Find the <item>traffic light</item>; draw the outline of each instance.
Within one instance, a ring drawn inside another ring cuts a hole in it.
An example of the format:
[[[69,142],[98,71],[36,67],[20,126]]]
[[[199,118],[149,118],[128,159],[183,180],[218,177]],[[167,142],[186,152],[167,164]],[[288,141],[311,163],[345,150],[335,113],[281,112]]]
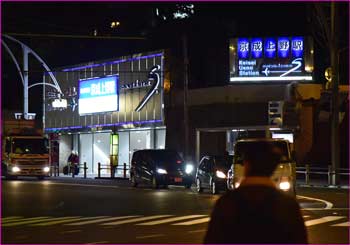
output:
[[[268,124],[271,125],[275,125],[279,127],[282,126],[283,122],[283,108],[284,102],[282,101],[269,101],[268,104]]]

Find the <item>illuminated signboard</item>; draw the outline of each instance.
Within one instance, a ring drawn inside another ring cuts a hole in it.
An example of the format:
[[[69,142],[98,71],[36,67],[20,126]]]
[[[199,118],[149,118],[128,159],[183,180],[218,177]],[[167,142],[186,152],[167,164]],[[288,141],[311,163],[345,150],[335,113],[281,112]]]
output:
[[[272,37],[262,38],[258,37],[250,38],[236,38],[230,40],[230,82],[265,81],[312,81],[313,63],[313,46],[311,38],[295,36],[297,37]]]
[[[102,112],[117,111],[119,106],[118,85],[118,76],[109,76],[111,77],[98,78],[86,80],[79,80],[79,92],[78,109],[80,115],[85,114],[99,113]]]

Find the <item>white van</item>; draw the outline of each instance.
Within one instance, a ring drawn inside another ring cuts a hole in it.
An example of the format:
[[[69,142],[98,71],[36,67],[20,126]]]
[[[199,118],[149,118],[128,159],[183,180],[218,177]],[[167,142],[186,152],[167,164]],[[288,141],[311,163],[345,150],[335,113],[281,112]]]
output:
[[[277,188],[292,195],[295,195],[296,175],[296,164],[294,158],[293,160],[291,149],[292,145],[287,140],[281,139],[276,139],[265,138],[261,139],[245,139],[237,141],[234,147],[234,154],[233,163],[227,175],[227,185],[228,189],[233,189],[238,188],[244,176],[244,171],[243,167],[242,154],[243,149],[257,142],[267,141],[272,143],[276,146],[281,149],[282,155],[279,163],[276,169],[271,178],[275,183]]]

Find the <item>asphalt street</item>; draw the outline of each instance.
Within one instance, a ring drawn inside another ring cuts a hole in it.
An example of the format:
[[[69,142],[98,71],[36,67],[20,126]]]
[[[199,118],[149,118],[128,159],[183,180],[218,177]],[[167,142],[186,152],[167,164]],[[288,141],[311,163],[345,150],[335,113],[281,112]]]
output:
[[[154,190],[147,186],[132,188],[127,180],[93,180],[58,178],[52,178],[42,181],[31,179],[8,181],[2,180],[2,243],[77,243],[86,244],[109,243],[202,243],[212,208],[220,195],[213,195],[209,193],[197,194],[194,188],[190,189],[171,186],[167,189]],[[349,243],[349,195],[347,189],[330,188],[297,188],[297,196],[306,223],[310,243]]]

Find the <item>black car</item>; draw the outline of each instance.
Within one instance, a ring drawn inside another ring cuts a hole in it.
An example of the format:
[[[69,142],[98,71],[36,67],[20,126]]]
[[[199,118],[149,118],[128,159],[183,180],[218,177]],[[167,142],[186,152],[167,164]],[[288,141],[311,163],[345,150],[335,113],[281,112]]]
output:
[[[130,172],[130,178],[133,186],[136,187],[139,183],[146,184],[151,184],[153,188],[157,188],[162,185],[162,186],[175,185],[184,185],[187,189],[191,187],[193,180],[193,165],[186,164],[179,154],[175,151],[169,150],[140,150],[133,153]]]
[[[227,157],[221,156],[204,156],[201,160],[198,166],[196,176],[196,186],[197,192],[201,192],[205,188],[210,189],[212,194],[217,194],[221,190],[227,190],[227,183],[226,185],[227,178],[227,173],[232,163],[232,157],[228,156]]]

